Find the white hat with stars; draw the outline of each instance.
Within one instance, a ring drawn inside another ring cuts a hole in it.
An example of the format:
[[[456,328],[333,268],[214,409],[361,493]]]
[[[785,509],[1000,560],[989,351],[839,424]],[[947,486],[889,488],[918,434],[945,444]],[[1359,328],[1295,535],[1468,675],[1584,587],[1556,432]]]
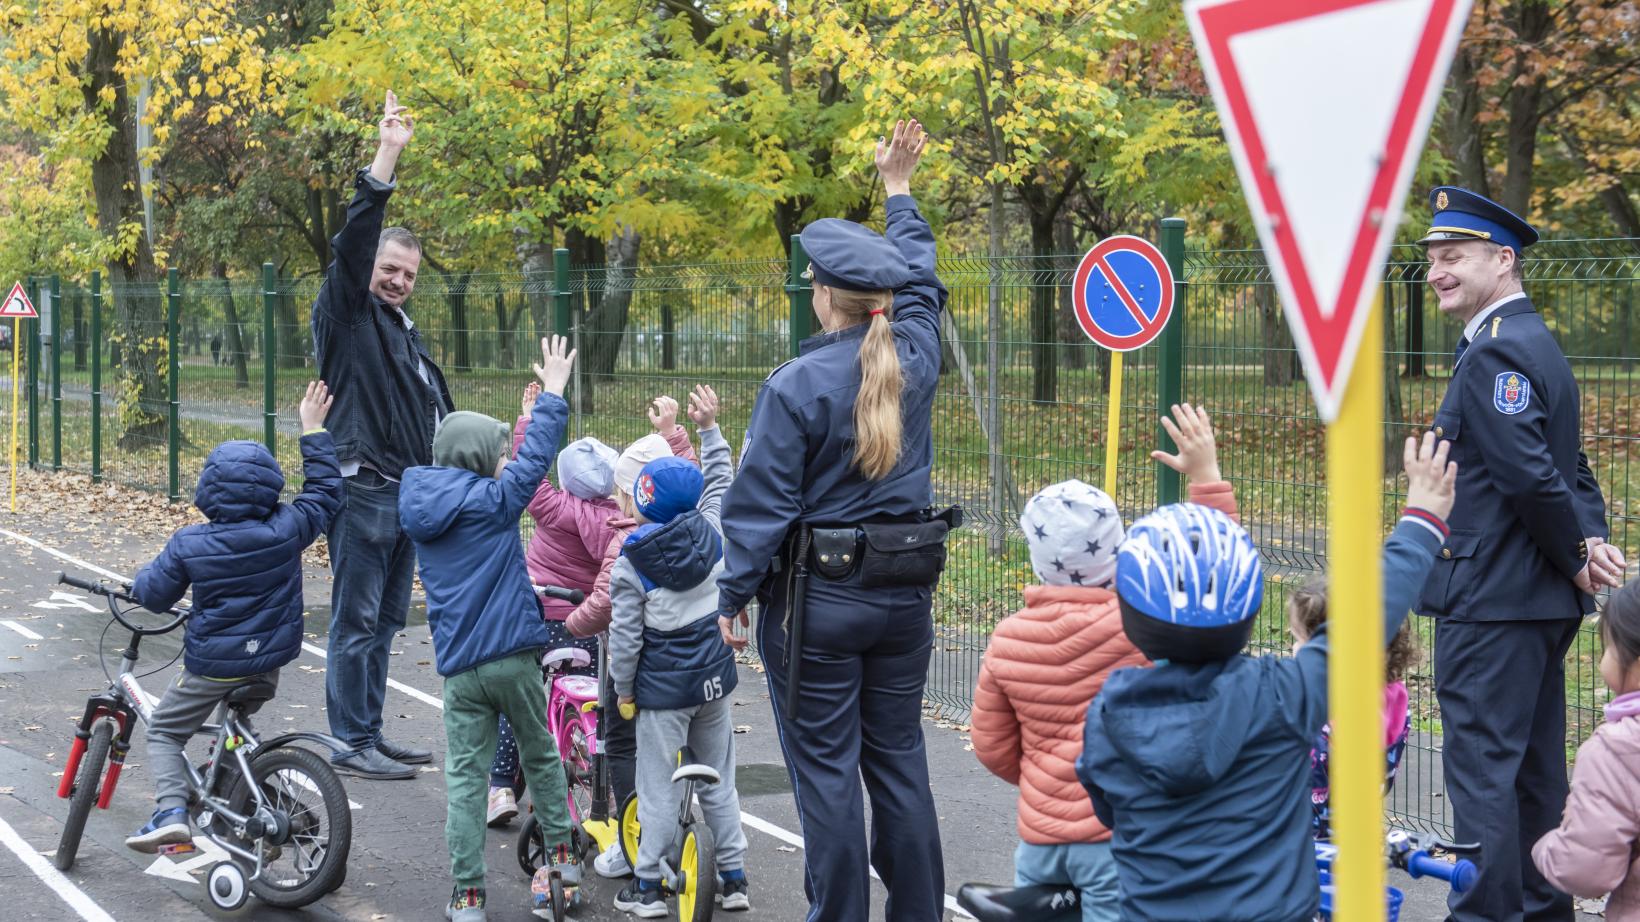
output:
[[[1113,500],[1105,493],[1080,480],[1073,479],[1045,487],[1028,501],[1020,520],[1034,569],[1042,584],[1065,586],[1109,586],[1114,579],[1117,548],[1125,536],[1122,521]]]

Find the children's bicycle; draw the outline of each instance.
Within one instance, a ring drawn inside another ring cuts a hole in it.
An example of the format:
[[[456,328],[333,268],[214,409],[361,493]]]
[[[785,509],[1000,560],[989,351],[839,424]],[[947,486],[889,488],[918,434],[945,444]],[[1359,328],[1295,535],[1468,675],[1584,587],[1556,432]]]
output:
[[[235,689],[218,708],[214,722],[201,728],[213,737],[203,766],[188,764],[189,818],[206,837],[231,856],[210,867],[206,888],[212,904],[228,912],[243,907],[251,893],[272,907],[295,908],[309,905],[339,887],[344,880],[351,841],[351,817],[344,787],[324,757],[292,744],[302,740],[340,752],[346,748],[340,741],[321,733],[293,732],[263,742],[254,731],[247,717],[276,694],[271,683],[251,683]],[[156,701],[141,686],[135,671],[141,638],[166,634],[183,625],[191,612],[172,608],[169,621],[158,627],[141,627],[126,616],[141,604],[129,594],[129,583],[120,588],[59,574],[59,582],[105,598],[115,622],[131,633],[118,672],[107,689],[88,698],[57,794],[71,803],[53,863],[64,871],[73,866],[92,804],[108,809],[138,723],[148,724]],[[163,848],[161,853],[176,854],[194,850],[191,844]]]
[[[962,885],[957,896],[958,905],[979,922],[1077,922],[1081,917],[1080,893],[1076,887],[1065,885],[1042,885],[1012,888],[969,883]],[[1475,885],[1478,874],[1475,864],[1466,859],[1446,860],[1445,855],[1472,851],[1476,847],[1455,845],[1433,837],[1421,838],[1405,830],[1392,829],[1386,835],[1386,857],[1389,865],[1401,869],[1413,878],[1433,877],[1447,882],[1454,892],[1464,892]],[[1338,851],[1334,844],[1316,842],[1314,854],[1321,881],[1321,899],[1318,920],[1331,920],[1333,892],[1330,873]],[[1386,891],[1387,911],[1386,922],[1396,922],[1404,894],[1392,887]]]

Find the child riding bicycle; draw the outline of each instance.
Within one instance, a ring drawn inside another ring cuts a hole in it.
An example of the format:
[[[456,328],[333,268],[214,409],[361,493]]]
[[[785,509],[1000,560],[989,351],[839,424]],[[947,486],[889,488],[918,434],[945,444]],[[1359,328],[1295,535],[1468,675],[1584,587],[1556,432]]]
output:
[[[186,629],[183,671],[176,675],[154,710],[147,731],[148,760],[155,775],[157,808],[149,822],[125,841],[128,847],[145,854],[193,839],[187,809],[189,791],[185,745],[229,694],[241,686],[257,683],[277,684],[278,670],[300,655],[303,628],[302,553],[329,525],[341,505],[343,485],[332,439],[322,425],[333,401],[324,382],[311,382],[299,406],[305,479],[302,492],[288,506],[278,501],[286,481],[276,460],[260,442],[231,440],[214,448],[203,467],[195,493],[195,504],[210,521],[178,529],[155,560],[140,570],[131,593],[150,611],[165,612],[193,587],[193,612]]]

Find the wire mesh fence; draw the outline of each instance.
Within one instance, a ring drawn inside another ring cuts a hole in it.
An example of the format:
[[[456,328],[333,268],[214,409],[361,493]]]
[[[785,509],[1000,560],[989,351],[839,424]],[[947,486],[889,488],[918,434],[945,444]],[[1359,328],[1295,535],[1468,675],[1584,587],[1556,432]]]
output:
[[[926,696],[933,708],[956,720],[966,715],[985,645],[996,622],[1020,606],[1023,586],[1035,581],[1016,522],[1025,501],[1044,485],[1075,477],[1097,485],[1104,481],[1110,355],[1086,341],[1072,318],[1068,291],[1078,257],[942,258],[938,271],[950,291],[944,362],[933,422],[935,501],[964,504],[969,523],[952,538],[947,571],[935,597],[936,645]],[[573,436],[591,435],[619,448],[650,430],[649,401],[662,393],[681,400],[695,383],[711,383],[722,397],[721,423],[732,446],[740,443],[759,384],[807,331],[807,304],[786,260],[650,267],[567,267],[545,274],[423,273],[409,310],[430,353],[445,370],[457,407],[514,419],[540,334],[569,334],[581,356],[570,390]],[[51,376],[52,341],[30,365],[38,407],[31,419],[31,460],[165,491],[174,427],[178,495],[188,497],[207,452],[226,438],[266,439],[271,418],[276,453],[292,482],[299,478],[295,405],[314,368],[310,314],[319,281],[276,278],[199,279],[179,285],[177,322],[168,330],[166,285],[63,284],[56,296],[58,378]],[[1213,413],[1223,473],[1235,486],[1243,521],[1264,555],[1269,589],[1254,645],[1262,652],[1289,650],[1285,604],[1291,588],[1323,574],[1328,560],[1323,435],[1266,265],[1258,251],[1188,250],[1182,260],[1178,308],[1185,347],[1175,369],[1153,345],[1125,357],[1116,500],[1129,522],[1158,503],[1158,394],[1167,375],[1182,376],[1184,397]],[[1640,239],[1540,242],[1526,263],[1526,287],[1571,362],[1582,389],[1584,447],[1607,498],[1613,542],[1636,549],[1639,471],[1632,460],[1640,419],[1635,390],[1636,301],[1640,291]],[[1420,248],[1395,249],[1384,281],[1387,457],[1399,460],[1399,439],[1429,423],[1447,383],[1458,330],[1428,296]],[[1415,731],[1389,810],[1397,822],[1448,830],[1440,768],[1440,720],[1430,667],[1432,624],[1413,619],[1422,653],[1408,677]],[[1600,644],[1587,624],[1567,660],[1568,754],[1595,729],[1607,694],[1596,667]],[[1382,482],[1385,527],[1392,523],[1404,484],[1388,469]],[[177,367],[175,407],[165,399],[173,349]]]

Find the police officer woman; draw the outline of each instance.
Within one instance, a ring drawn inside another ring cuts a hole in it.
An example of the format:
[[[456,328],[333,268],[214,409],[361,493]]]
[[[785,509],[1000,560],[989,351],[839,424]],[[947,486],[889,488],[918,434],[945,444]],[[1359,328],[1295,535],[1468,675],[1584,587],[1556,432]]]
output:
[[[938,319],[948,294],[936,276],[932,230],[909,194],[909,180],[927,143],[923,128],[914,120],[897,124],[891,139],[877,143],[876,164],[886,188],[886,237],[838,218],[815,221],[801,235],[811,262],[814,309],[825,331],[801,343],[799,356],[771,373],[757,396],[736,480],[724,499],[724,571],[720,579],[720,625],[731,646],[746,646],[731,630],[754,595],[760,603],[758,639],[804,835],[809,922],[861,922],[869,918],[868,856],[887,888],[886,918],[892,922],[938,920],[943,908],[943,863],[920,720],[932,643],[931,598],[951,517],[930,516],[931,414],[941,359]],[[861,779],[872,800],[870,850],[865,835]]]

